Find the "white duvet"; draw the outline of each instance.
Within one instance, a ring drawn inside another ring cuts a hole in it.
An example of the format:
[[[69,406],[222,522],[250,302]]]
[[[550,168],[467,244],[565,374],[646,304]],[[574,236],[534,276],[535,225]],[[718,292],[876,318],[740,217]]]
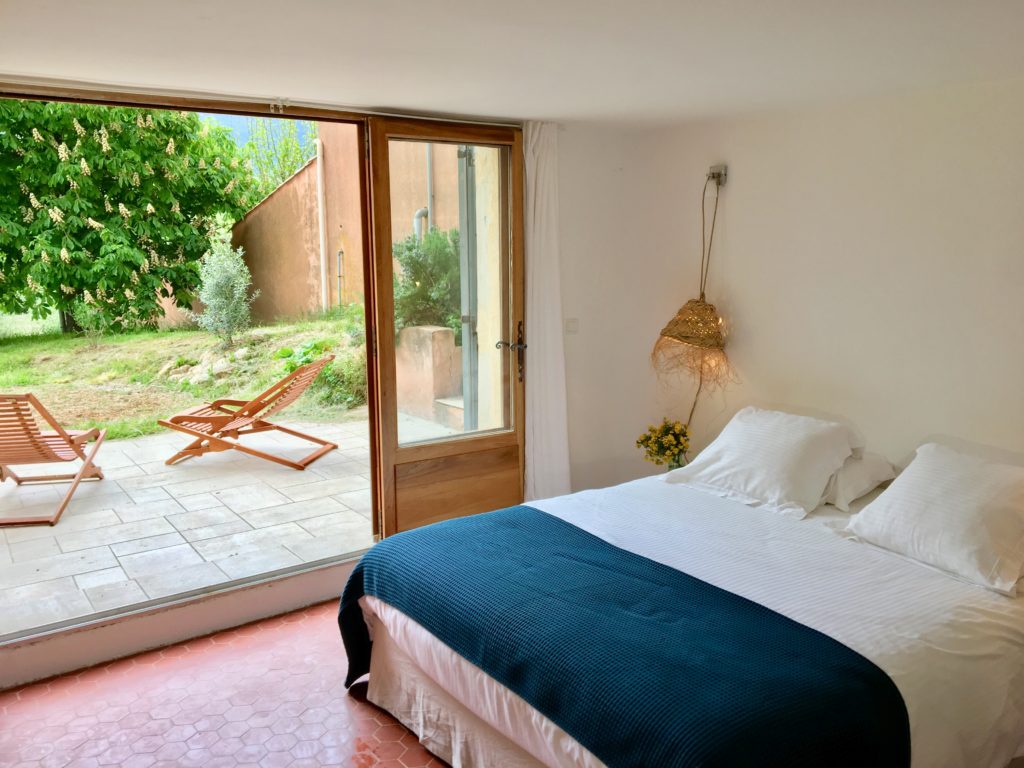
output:
[[[817,512],[804,520],[794,520],[679,485],[669,485],[657,477],[529,504],[590,532],[622,548],[670,566],[756,602],[825,633],[870,659],[891,677],[900,690],[909,713],[914,768],[1003,768],[1021,749],[1024,738],[1024,600],[1004,597],[838,533]],[[546,740],[537,736],[537,716],[509,718],[508,706],[522,708],[523,702],[493,681],[469,680],[476,669],[392,609],[372,602],[369,609],[383,619],[405,651],[461,701],[549,765],[563,761],[538,753]],[[495,711],[499,698],[503,717]]]

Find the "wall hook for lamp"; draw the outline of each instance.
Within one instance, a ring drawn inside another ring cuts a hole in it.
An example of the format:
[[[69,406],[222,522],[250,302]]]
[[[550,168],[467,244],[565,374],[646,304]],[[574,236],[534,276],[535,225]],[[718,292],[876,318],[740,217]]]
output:
[[[707,176],[708,179],[714,181],[719,188],[726,184],[728,173],[728,166],[725,164],[719,164],[710,166]]]

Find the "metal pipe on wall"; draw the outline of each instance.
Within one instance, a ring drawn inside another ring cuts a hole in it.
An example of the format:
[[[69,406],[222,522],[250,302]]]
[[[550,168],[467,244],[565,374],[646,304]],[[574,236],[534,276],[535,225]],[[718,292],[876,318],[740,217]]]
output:
[[[317,173],[316,171],[319,238],[320,274],[321,292],[321,307],[325,310],[329,309],[330,305],[328,279],[328,265],[326,219],[324,168],[323,141],[318,137],[316,141],[317,159]]]

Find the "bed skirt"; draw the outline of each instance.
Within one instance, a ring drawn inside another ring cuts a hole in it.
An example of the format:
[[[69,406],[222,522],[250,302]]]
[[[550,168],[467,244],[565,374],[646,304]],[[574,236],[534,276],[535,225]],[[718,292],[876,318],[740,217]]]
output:
[[[552,768],[605,768],[604,764],[569,735],[510,690],[482,672],[399,611],[369,596],[360,601],[373,641],[367,697],[410,729],[427,749],[456,768],[536,768],[543,765]]]

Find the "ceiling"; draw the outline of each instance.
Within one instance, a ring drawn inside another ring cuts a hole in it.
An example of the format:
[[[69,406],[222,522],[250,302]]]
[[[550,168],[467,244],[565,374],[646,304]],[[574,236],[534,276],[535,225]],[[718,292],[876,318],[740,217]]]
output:
[[[663,123],[974,81],[1024,77],[1024,1],[1012,0],[569,0],[432,0],[428,2],[316,0],[101,0],[90,2],[0,0],[0,79],[53,78],[147,89],[166,89],[339,105],[361,108],[508,118]]]

